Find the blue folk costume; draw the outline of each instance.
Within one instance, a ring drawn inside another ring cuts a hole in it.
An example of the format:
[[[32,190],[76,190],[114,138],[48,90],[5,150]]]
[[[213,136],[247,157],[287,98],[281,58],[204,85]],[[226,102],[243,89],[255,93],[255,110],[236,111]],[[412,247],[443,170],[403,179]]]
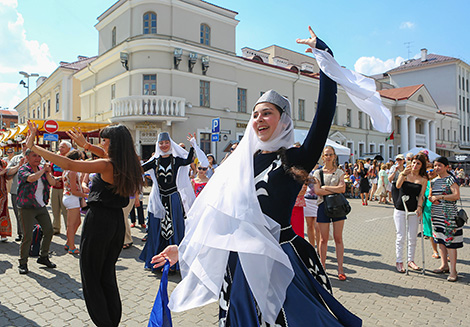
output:
[[[193,160],[194,148],[198,146],[192,142],[193,147],[188,152],[182,148],[172,140],[167,132],[164,132],[159,134],[156,146],[156,151],[154,156],[142,166],[144,171],[149,173],[153,182],[152,188],[149,199],[148,212],[148,238],[143,250],[139,258],[145,262],[145,269],[152,269],[151,258],[169,245],[179,245],[184,236],[185,230],[185,223],[186,213],[194,201],[195,197],[189,178],[189,166]],[[171,141],[171,149],[166,153],[162,153],[157,143],[161,141]],[[169,157],[162,157],[168,153]]]
[[[179,247],[179,257],[182,279],[171,295],[169,308],[176,313],[219,300],[219,326],[361,326],[361,320],[342,306],[332,295],[331,285],[314,248],[306,241],[295,234],[290,223],[291,212],[303,183],[296,182],[288,168],[295,166],[310,172],[319,158],[325,144],[336,107],[336,80],[341,80],[343,87],[356,105],[362,110],[371,114],[375,128],[384,132],[391,128],[390,112],[381,103],[374,84],[360,75],[343,69],[336,63],[325,43],[317,38],[316,49],[312,49],[321,68],[318,109],[307,137],[301,147],[293,149],[294,131],[289,101],[272,90],[265,93],[256,103],[274,103],[282,113],[280,119],[269,141],[260,141],[253,128],[253,116],[249,122],[239,146],[217,170],[190,209],[186,223],[186,234]]]

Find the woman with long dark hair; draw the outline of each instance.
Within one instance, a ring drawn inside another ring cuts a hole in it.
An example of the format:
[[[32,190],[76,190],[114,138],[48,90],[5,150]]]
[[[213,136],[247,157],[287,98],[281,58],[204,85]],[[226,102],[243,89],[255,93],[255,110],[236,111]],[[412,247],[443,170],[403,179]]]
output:
[[[423,207],[424,195],[428,181],[426,171],[426,159],[424,155],[416,155],[399,175],[396,184],[398,191],[397,197],[394,200],[394,220],[396,228],[396,270],[401,273],[406,272],[403,263],[403,250],[405,241],[406,233],[408,233],[408,238],[407,261],[408,267],[414,270],[421,270],[414,261],[414,256],[417,242],[417,238],[419,219],[423,212]],[[407,208],[410,213],[407,218],[402,198],[403,195],[408,195],[409,199],[406,203]],[[408,219],[408,231],[406,228],[406,219]]]
[[[369,195],[370,187],[368,176],[368,169],[364,167],[364,163],[361,159],[358,162],[358,167],[357,171],[359,176],[360,176],[360,184],[359,186],[360,190],[360,194],[362,202],[362,205],[368,205],[368,199]]]
[[[463,247],[463,228],[456,225],[455,219],[457,212],[457,206],[456,202],[460,199],[460,191],[456,178],[449,173],[450,168],[448,159],[445,157],[439,157],[434,162],[434,170],[439,177],[432,182],[430,191],[429,200],[432,204],[431,211],[433,230],[433,235],[435,242],[439,244],[441,263],[440,267],[432,272],[437,273],[450,273],[447,280],[451,282],[457,281],[458,277],[456,268],[457,258],[457,249]],[[448,263],[449,258],[450,264]]]
[[[34,140],[37,133],[37,128],[32,122],[28,121],[29,132],[26,141],[27,147],[44,158],[59,166],[63,169],[86,173],[97,173],[93,178],[88,199],[89,208],[83,224],[80,248],[80,267],[84,298],[90,317],[97,326],[118,326],[121,317],[122,309],[116,277],[115,265],[123,246],[125,230],[123,212],[122,208],[128,204],[130,196],[141,190],[142,186],[142,169],[135,150],[132,137],[128,129],[123,125],[108,126],[99,133],[102,140],[100,147],[88,143],[80,132],[71,130],[68,134],[78,145],[98,155],[100,159],[89,161],[72,160],[66,157],[55,154],[35,145]]]

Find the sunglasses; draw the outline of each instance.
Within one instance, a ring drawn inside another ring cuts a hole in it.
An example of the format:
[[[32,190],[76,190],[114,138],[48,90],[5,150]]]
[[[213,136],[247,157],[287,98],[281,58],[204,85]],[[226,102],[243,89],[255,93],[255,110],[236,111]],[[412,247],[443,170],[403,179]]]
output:
[[[431,169],[426,171],[428,173],[432,173],[434,170],[435,169]]]
[[[14,151],[8,151],[5,153],[10,154],[14,153],[12,152]]]
[[[198,167],[198,170],[206,171],[208,168],[206,167]]]

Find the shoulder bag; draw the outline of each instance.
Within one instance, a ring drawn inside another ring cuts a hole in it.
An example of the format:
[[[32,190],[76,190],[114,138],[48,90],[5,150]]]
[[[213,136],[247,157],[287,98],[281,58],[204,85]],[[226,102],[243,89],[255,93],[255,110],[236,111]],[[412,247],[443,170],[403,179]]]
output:
[[[468,219],[468,218],[467,214],[463,208],[462,202],[460,198],[460,203],[461,209],[457,211],[456,219],[455,217],[457,227],[462,227],[467,223]]]
[[[326,216],[333,218],[338,218],[346,216],[351,210],[351,206],[345,197],[343,193],[336,193],[332,194],[323,196],[324,206],[324,211]],[[320,172],[321,186],[325,185],[324,180],[324,176],[323,171],[321,168],[319,174]]]

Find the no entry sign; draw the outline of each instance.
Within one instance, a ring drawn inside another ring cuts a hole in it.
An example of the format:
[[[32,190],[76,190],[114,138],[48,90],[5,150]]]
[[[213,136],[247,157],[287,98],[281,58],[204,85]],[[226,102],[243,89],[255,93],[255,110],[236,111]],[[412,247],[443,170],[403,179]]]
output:
[[[46,132],[50,133],[54,133],[58,130],[59,126],[57,122],[54,120],[46,120],[44,124],[44,128]]]

